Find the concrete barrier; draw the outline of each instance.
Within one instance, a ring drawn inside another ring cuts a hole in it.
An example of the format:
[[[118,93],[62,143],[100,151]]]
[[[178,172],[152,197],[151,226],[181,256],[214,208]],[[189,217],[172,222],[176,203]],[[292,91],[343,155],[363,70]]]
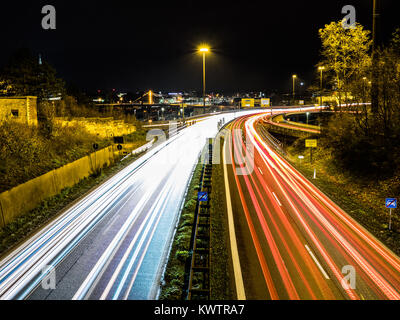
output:
[[[18,217],[28,212],[38,206],[42,201],[59,193],[65,188],[73,186],[100,168],[106,167],[112,164],[118,155],[116,146],[110,146],[52,171],[11,189],[0,194],[0,227],[3,227]]]

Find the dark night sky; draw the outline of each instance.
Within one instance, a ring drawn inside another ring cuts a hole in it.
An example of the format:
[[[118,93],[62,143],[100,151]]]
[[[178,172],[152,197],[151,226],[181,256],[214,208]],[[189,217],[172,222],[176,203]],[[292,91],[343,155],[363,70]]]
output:
[[[207,59],[207,86],[209,91],[226,92],[271,89],[288,90],[291,86],[291,73],[297,73],[308,85],[313,76],[314,66],[318,61],[320,46],[317,30],[328,23],[342,18],[341,9],[346,4],[354,5],[357,10],[357,21],[372,29],[372,0],[277,1],[158,1],[109,1],[105,2],[81,0],[59,1],[53,0],[24,2],[16,0],[1,4],[0,27],[1,33],[0,66],[4,64],[15,49],[26,46],[36,53],[41,52],[44,58],[57,69],[59,76],[86,89],[113,88],[123,91],[132,91],[149,89],[166,91],[179,90],[201,90],[202,72],[202,59],[195,51],[199,43],[208,42],[214,51]],[[395,0],[382,0],[382,34],[386,39],[400,23]],[[57,12],[57,30],[51,31],[41,29],[41,7],[46,4],[55,5]]]

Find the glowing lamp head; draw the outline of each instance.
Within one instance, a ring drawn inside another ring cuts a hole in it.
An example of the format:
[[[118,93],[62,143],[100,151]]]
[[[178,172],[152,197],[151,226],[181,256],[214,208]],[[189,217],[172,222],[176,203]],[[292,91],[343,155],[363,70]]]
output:
[[[203,47],[198,50],[202,53],[206,53],[209,52],[209,48]]]
[[[297,78],[297,75],[293,75],[292,78],[295,79]]]

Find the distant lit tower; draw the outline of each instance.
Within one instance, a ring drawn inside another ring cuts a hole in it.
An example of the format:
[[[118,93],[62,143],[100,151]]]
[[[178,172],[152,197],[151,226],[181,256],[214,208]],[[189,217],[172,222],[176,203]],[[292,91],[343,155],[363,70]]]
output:
[[[42,65],[42,57],[40,53],[39,56],[39,60],[38,61],[39,65]]]

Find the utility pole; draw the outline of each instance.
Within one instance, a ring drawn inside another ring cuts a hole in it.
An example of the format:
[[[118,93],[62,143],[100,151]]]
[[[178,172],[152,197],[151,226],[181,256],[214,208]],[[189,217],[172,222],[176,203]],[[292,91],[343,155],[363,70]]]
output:
[[[379,104],[378,95],[378,87],[377,60],[377,56],[376,51],[380,44],[380,18],[381,0],[373,0],[373,36],[372,59],[372,65],[373,71],[372,69],[371,98],[371,111],[375,114],[378,110],[378,102]]]
[[[373,52],[375,51],[380,44],[380,20],[381,4],[381,0],[373,0]]]

